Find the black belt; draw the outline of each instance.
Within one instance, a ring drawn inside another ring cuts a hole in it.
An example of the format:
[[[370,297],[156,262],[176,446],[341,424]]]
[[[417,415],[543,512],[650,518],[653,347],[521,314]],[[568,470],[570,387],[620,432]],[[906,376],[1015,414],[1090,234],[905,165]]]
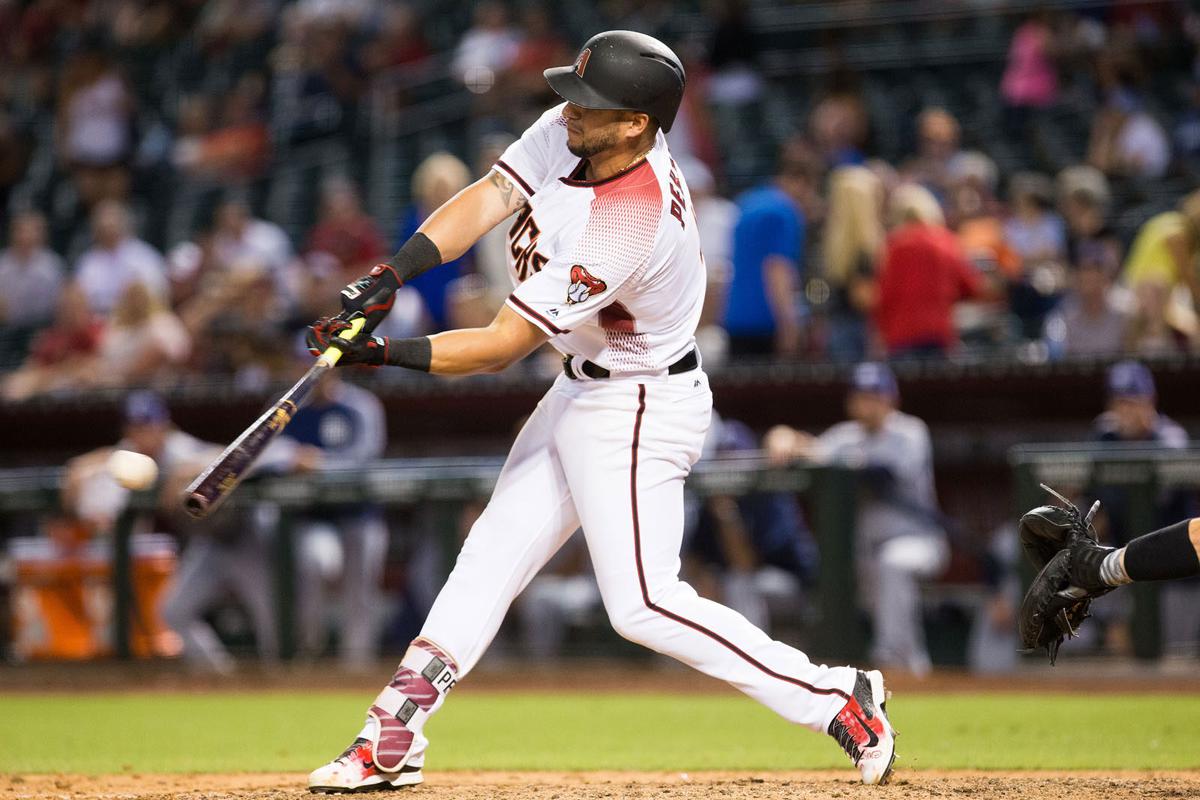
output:
[[[698,368],[699,364],[697,349],[693,349],[667,368],[668,375],[674,375],[690,371]],[[584,360],[577,370],[591,379],[606,379],[611,377],[611,371],[590,361]],[[576,380],[580,377],[571,363],[571,357],[567,356],[563,360],[563,366],[564,372],[569,379]]]

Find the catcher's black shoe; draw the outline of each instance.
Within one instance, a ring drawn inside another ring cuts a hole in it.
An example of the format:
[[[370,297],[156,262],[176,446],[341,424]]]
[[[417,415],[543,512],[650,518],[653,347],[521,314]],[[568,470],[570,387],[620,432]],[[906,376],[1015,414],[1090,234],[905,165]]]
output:
[[[829,725],[828,732],[838,743],[858,768],[863,784],[880,785],[887,783],[891,776],[895,759],[895,732],[886,716],[886,693],[880,671],[858,671],[855,686],[850,699]]]

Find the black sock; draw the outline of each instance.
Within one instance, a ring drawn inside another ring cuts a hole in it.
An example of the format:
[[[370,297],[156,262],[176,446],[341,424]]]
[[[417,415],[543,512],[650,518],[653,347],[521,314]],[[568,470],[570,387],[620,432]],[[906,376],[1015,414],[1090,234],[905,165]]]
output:
[[[1162,529],[1144,535],[1130,542],[1126,547],[1124,563],[1126,573],[1134,581],[1161,580],[1182,578],[1200,574],[1200,560],[1189,535],[1190,520],[1185,520]]]

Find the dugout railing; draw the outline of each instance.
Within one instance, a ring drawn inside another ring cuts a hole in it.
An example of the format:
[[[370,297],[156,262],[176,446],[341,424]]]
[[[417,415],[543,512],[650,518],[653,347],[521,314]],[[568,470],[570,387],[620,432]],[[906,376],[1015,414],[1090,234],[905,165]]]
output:
[[[430,505],[437,513],[446,546],[453,547],[457,520],[464,504],[488,498],[504,462],[496,458],[383,460],[362,469],[323,470],[303,475],[263,477],[245,482],[227,501],[228,506],[247,507],[263,502],[279,508],[275,545],[275,589],[279,619],[281,655],[286,659],[296,653],[294,520],[310,508],[369,503],[385,507]],[[805,589],[813,623],[805,648],[824,657],[854,659],[866,651],[866,630],[857,610],[853,550],[856,497],[856,471],[841,467],[800,465],[784,468],[770,468],[759,453],[719,456],[699,463],[686,483],[689,490],[702,497],[767,492],[799,493],[805,501],[808,522],[820,550],[821,562],[816,584]],[[110,538],[112,557],[112,652],[117,659],[131,658],[130,637],[134,605],[130,541],[139,518],[153,514],[160,500],[157,489],[132,494],[124,511],[118,516]],[[61,468],[0,470],[0,523],[22,515],[59,514]]]
[[[1037,505],[1053,502],[1039,484],[1044,484],[1069,497],[1081,498],[1080,502],[1089,502],[1098,495],[1118,489],[1123,500],[1122,521],[1132,536],[1151,531],[1163,523],[1160,512],[1165,496],[1175,490],[1200,491],[1200,448],[1166,449],[1143,443],[1097,443],[1065,444],[1021,444],[1010,451],[1010,461],[1015,473],[1015,494],[1018,515]],[[1131,630],[1134,655],[1143,660],[1158,659],[1163,653],[1158,583],[1138,583],[1128,587],[1132,597]]]

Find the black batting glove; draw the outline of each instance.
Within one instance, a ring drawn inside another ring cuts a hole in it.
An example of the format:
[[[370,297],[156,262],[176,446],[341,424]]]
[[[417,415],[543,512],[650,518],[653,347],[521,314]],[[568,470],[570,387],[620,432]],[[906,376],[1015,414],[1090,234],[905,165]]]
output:
[[[379,366],[385,363],[388,343],[386,337],[360,335],[354,339],[342,339],[339,334],[351,328],[350,323],[338,318],[323,317],[309,327],[305,337],[310,353],[318,357],[329,348],[333,347],[343,351],[337,366],[361,365]]]
[[[308,327],[305,338],[310,353],[317,356],[324,352],[330,346],[330,342],[343,332],[351,328],[351,323],[340,318],[322,317]]]
[[[343,354],[336,365],[340,366],[361,365],[375,367],[385,365],[388,349],[388,338],[373,335],[352,340],[347,340],[338,338],[331,341],[330,346],[339,349]]]
[[[366,320],[364,328],[369,334],[389,313],[395,301],[395,294],[402,284],[400,279],[394,268],[387,264],[380,264],[373,268],[369,274],[358,279],[349,284],[341,291],[340,296],[343,311],[341,317],[349,320],[356,314],[361,314]]]

